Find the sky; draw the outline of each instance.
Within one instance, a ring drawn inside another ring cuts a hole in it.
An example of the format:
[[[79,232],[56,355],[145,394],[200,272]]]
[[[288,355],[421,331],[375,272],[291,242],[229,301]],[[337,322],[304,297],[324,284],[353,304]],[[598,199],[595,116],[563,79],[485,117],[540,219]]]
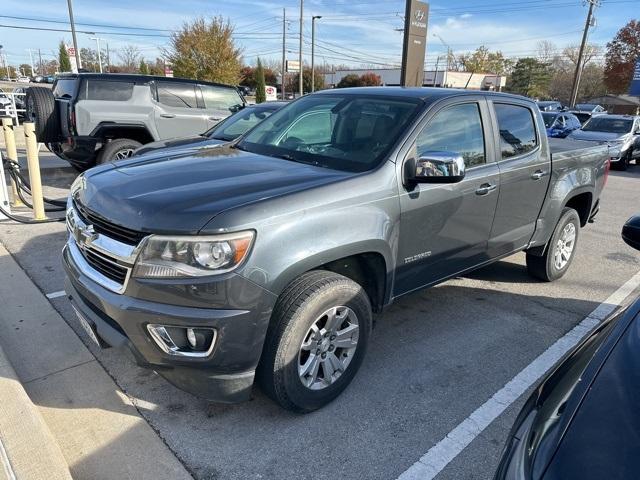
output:
[[[109,44],[112,60],[117,60],[117,50],[128,44],[137,46],[145,59],[153,61],[167,44],[170,33],[197,16],[224,16],[235,26],[235,40],[243,52],[245,63],[254,64],[258,57],[280,61],[282,53],[282,16],[285,7],[287,23],[287,58],[298,59],[300,0],[73,0],[76,30],[89,33],[78,33],[79,47],[96,48],[95,36]],[[535,55],[537,42],[548,39],[560,48],[580,42],[588,8],[582,0],[434,0],[430,3],[426,69],[432,69],[449,46],[456,53],[470,51],[481,45],[515,58]],[[378,66],[389,68],[400,63],[403,24],[404,0],[304,0],[303,52],[305,61],[310,61],[311,43],[311,15],[323,16],[316,23],[316,63]],[[54,58],[61,38],[71,45],[71,33],[44,29],[69,30],[67,0],[0,0],[0,43],[11,65],[29,63],[29,48],[35,57],[39,48],[44,60]],[[596,26],[590,30],[590,42],[604,47],[621,27],[633,18],[640,19],[640,0],[602,0],[595,13]],[[29,27],[25,29],[8,28],[9,26]]]

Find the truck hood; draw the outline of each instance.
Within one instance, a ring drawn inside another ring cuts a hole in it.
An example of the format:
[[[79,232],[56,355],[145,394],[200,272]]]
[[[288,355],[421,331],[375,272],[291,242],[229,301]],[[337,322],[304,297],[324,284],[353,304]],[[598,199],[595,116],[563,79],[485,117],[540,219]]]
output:
[[[211,139],[198,135],[196,136],[184,137],[162,140],[146,144],[136,150],[135,155],[139,156],[143,155],[147,156],[152,155],[155,157],[165,157],[168,155],[185,153],[195,151],[206,148],[214,147],[226,143],[224,140],[216,139]]]
[[[601,142],[618,141],[623,141],[628,139],[628,134],[610,133],[604,132],[590,131],[576,130],[570,134],[570,138],[578,140]]]
[[[75,199],[90,210],[115,224],[135,230],[150,233],[195,234],[219,213],[243,205],[293,193],[339,181],[354,174],[241,151],[227,146],[186,155],[158,158],[138,157],[92,169],[86,173],[82,188],[75,193]]]

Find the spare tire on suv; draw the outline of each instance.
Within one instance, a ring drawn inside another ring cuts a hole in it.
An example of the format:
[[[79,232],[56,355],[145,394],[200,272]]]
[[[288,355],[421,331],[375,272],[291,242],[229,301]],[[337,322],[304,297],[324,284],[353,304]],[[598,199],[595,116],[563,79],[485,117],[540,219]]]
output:
[[[60,125],[54,97],[51,89],[44,87],[29,87],[26,92],[26,120],[34,122],[37,142],[48,143],[57,141],[60,137]]]

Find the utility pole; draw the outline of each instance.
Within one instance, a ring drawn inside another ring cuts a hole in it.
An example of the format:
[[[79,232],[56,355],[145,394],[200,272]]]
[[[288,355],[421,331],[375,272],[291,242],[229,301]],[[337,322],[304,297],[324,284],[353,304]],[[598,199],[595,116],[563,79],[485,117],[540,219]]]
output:
[[[287,9],[283,8],[283,22],[282,45],[282,61],[281,90],[282,100],[285,101],[286,69],[286,10]]]
[[[311,92],[315,92],[315,33],[315,20],[323,18],[321,16],[312,16],[312,42],[311,49],[312,47],[311,56]]]
[[[302,96],[303,94],[303,12],[304,0],[300,0],[300,23],[299,54],[299,95]]]
[[[91,37],[91,40],[95,40],[97,43],[97,52],[99,67],[99,73],[103,73],[101,57],[100,40],[100,38],[98,37]]]
[[[450,69],[450,59],[452,55],[450,46],[447,44],[441,36],[435,33],[434,32],[433,36],[439,39],[442,44],[447,48],[446,66],[446,70],[443,77],[443,82],[442,86],[446,88],[446,84],[448,73]]]
[[[82,68],[80,54],[77,41],[76,35],[75,24],[73,14],[72,0],[67,0],[69,13],[70,23],[72,34],[73,43],[74,45],[76,62],[78,70]]]
[[[589,8],[581,43],[576,66],[572,88],[570,106],[574,108],[577,98],[581,79],[582,71],[582,64],[583,56],[587,41],[589,29],[592,23],[593,15],[593,11],[596,6],[599,6],[599,0],[586,0],[589,4]]]
[[[109,45],[107,41],[106,46],[106,68],[108,73],[110,73],[110,60]]]
[[[41,51],[39,47],[38,49],[39,63],[39,67],[38,71],[39,71],[41,75],[43,71],[43,65]],[[32,71],[32,76],[33,74],[33,69]]]

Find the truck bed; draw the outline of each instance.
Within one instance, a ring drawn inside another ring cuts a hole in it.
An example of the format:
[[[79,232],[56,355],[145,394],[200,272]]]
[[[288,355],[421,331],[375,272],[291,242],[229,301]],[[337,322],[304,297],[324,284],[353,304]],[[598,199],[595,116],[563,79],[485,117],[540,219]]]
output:
[[[558,161],[562,159],[584,157],[584,158],[605,157],[608,153],[608,146],[605,144],[600,144],[593,142],[564,138],[548,138],[549,148],[551,155],[552,161]]]

